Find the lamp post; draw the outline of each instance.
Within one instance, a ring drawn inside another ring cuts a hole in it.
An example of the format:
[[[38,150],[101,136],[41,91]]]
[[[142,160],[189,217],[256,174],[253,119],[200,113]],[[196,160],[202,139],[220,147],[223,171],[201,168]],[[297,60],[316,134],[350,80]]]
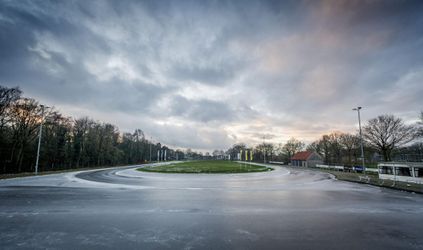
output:
[[[150,144],[149,142],[150,146],[150,152],[149,163],[151,163],[152,157],[152,137],[150,137]]]
[[[35,168],[35,175],[39,174],[38,173],[39,158],[40,152],[41,143],[42,133],[42,128],[44,120],[44,112],[46,107],[44,105],[40,105],[42,109],[42,114],[41,121],[39,129],[39,134],[38,143],[37,154]]]
[[[362,134],[361,123],[360,110],[363,108],[361,107],[356,107],[358,108],[353,108],[353,110],[358,112],[359,129],[360,140],[361,148],[361,157],[362,161],[363,171],[365,174],[364,156],[363,141]]]
[[[266,150],[265,139],[265,135],[263,135],[263,151],[264,155],[263,153],[264,159],[264,163],[266,163]]]

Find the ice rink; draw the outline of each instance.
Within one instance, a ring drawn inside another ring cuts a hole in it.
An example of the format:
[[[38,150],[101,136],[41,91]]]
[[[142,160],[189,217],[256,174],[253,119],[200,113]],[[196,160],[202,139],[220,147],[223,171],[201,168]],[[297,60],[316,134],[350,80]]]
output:
[[[167,174],[138,172],[134,166],[109,169],[0,180],[0,240],[2,249],[232,249],[423,249],[423,199],[422,195],[335,180],[332,176],[319,172],[289,169],[277,166],[270,172],[233,174]]]

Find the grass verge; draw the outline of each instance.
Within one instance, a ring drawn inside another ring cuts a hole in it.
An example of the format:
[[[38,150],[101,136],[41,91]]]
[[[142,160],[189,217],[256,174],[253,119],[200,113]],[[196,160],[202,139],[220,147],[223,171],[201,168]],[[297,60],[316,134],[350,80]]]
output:
[[[142,168],[138,168],[137,170],[147,172],[175,173],[238,173],[261,172],[273,170],[272,168],[245,163],[241,163],[229,161],[219,160],[214,160],[212,161],[193,161],[177,163],[168,165],[154,166],[147,166]]]

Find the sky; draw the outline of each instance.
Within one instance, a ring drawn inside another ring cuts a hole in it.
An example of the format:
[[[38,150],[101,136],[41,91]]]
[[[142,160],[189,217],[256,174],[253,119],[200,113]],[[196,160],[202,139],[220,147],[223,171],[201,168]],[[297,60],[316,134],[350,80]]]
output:
[[[0,0],[0,84],[8,87],[19,86],[24,94],[75,118],[86,116],[117,125],[122,132],[130,132],[138,128],[142,129],[147,137],[173,147],[201,150],[226,149],[235,143],[243,142],[253,146],[262,142],[265,135],[266,142],[283,143],[292,136],[310,143],[324,134],[336,131],[356,133],[358,126],[357,112],[351,109],[362,105],[361,115],[363,122],[383,114],[393,114],[411,123],[416,121],[423,106],[423,1],[370,1],[114,1],[16,1]]]

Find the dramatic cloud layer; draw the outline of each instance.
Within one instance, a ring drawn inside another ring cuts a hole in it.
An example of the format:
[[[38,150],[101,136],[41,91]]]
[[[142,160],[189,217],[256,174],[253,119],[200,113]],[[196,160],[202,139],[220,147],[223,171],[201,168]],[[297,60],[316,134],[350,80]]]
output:
[[[64,113],[78,117],[87,116],[116,124],[126,132],[140,127],[150,136],[172,146],[208,150],[227,147],[236,142],[260,143],[264,134],[272,142],[283,142],[292,136],[311,142],[322,134],[335,130],[350,132],[357,128],[356,114],[351,109],[356,106],[363,106],[363,118],[368,119],[380,114],[391,113],[413,122],[423,107],[423,1],[172,1],[1,1],[0,3],[0,83],[9,86],[20,86],[26,94],[56,107]]]

